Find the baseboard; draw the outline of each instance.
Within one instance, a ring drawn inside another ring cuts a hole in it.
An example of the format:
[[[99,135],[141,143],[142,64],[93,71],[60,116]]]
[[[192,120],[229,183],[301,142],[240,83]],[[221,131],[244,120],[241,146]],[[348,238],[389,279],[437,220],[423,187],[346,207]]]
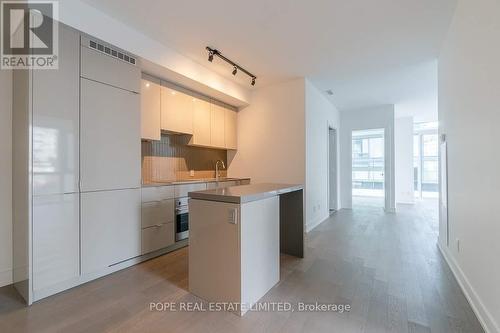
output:
[[[312,222],[308,223],[306,223],[306,233],[308,233],[311,231],[327,219],[329,218],[329,211],[328,214],[324,217],[322,217]]]
[[[12,270],[8,269],[10,270],[2,271],[0,273],[0,287],[1,287],[12,284],[13,280],[12,279],[13,275]]]
[[[499,333],[500,331],[499,327],[492,316],[482,303],[479,297],[463,272],[451,254],[449,253],[447,248],[443,248],[439,242],[437,244],[439,249],[446,261],[457,281],[460,287],[483,328],[486,333]]]

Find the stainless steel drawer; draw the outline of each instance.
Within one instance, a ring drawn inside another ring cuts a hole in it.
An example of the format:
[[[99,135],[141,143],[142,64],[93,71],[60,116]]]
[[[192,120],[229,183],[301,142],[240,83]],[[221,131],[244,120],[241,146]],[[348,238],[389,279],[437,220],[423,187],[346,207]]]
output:
[[[143,255],[166,247],[175,244],[175,236],[174,223],[164,223],[166,224],[161,224],[144,229],[142,229],[142,239],[141,237],[142,245],[142,253]]]

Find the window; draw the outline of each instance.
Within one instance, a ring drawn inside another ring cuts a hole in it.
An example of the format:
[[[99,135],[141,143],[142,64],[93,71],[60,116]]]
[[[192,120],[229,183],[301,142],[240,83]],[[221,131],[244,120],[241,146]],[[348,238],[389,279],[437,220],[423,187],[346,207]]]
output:
[[[384,134],[383,130],[365,130],[363,131],[353,131],[352,136],[352,181],[353,195],[358,196],[384,196],[383,190],[384,186]]]
[[[414,137],[414,173],[415,195],[418,197],[437,197],[439,190],[438,185],[439,181],[438,177],[439,169],[438,153],[439,149],[439,142],[437,130],[437,123],[421,123],[414,125],[415,132]]]

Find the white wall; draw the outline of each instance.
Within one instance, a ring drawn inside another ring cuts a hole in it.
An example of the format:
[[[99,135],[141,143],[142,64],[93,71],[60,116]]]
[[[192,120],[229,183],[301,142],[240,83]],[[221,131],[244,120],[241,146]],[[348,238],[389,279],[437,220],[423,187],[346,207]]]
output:
[[[12,134],[11,130],[12,126],[12,71],[0,70],[0,167],[0,287],[12,283],[12,193],[11,189],[12,183]]]
[[[329,136],[328,129],[329,127],[337,129],[337,134],[339,127],[339,113],[335,106],[316,88],[306,79],[305,90],[306,134],[306,230],[309,231],[329,217],[329,183],[328,178],[329,172],[328,167],[329,147],[328,142]]]
[[[450,264],[487,331],[492,332],[500,332],[500,266],[498,258],[500,253],[500,173],[500,150],[498,149],[500,116],[500,20],[500,2],[496,0],[459,0],[456,13],[439,58],[439,132],[447,135],[448,155],[448,207],[450,246],[440,243]],[[457,239],[460,239],[460,252],[457,246]]]
[[[204,85],[242,102],[248,102],[251,91],[234,82],[221,76],[196,62],[179,53],[175,50],[158,42],[135,30],[129,26],[109,16],[89,5],[79,0],[65,0],[59,2],[60,21],[77,29],[114,45],[179,74],[179,81],[183,77]],[[185,82],[177,82],[182,84]]]
[[[395,119],[395,179],[396,199],[396,203],[410,204],[414,203],[414,180],[413,157],[413,117],[402,117]]]
[[[352,110],[344,110],[340,112],[340,122],[341,126],[340,133],[340,197],[342,208],[352,208],[352,131],[356,130],[385,128],[385,206],[386,210],[390,212],[395,210],[395,177],[394,146],[394,105],[381,105],[367,108]]]
[[[253,183],[264,182],[305,184],[305,80],[301,78],[270,86],[259,88],[253,92],[249,106],[239,111],[237,120],[238,130],[238,151],[234,152],[228,152],[228,160],[229,164],[228,173],[229,177],[251,177]]]

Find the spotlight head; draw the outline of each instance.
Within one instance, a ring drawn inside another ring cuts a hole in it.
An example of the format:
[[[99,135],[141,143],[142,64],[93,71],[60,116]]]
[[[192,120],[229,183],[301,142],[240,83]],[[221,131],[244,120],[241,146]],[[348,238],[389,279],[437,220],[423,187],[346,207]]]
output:
[[[211,62],[212,62],[214,57],[214,53],[213,51],[209,51],[208,61]]]
[[[233,68],[232,74],[235,75],[237,74],[237,68],[235,65]]]
[[[256,78],[254,77],[252,77],[251,85],[254,86],[255,86],[256,80]]]

